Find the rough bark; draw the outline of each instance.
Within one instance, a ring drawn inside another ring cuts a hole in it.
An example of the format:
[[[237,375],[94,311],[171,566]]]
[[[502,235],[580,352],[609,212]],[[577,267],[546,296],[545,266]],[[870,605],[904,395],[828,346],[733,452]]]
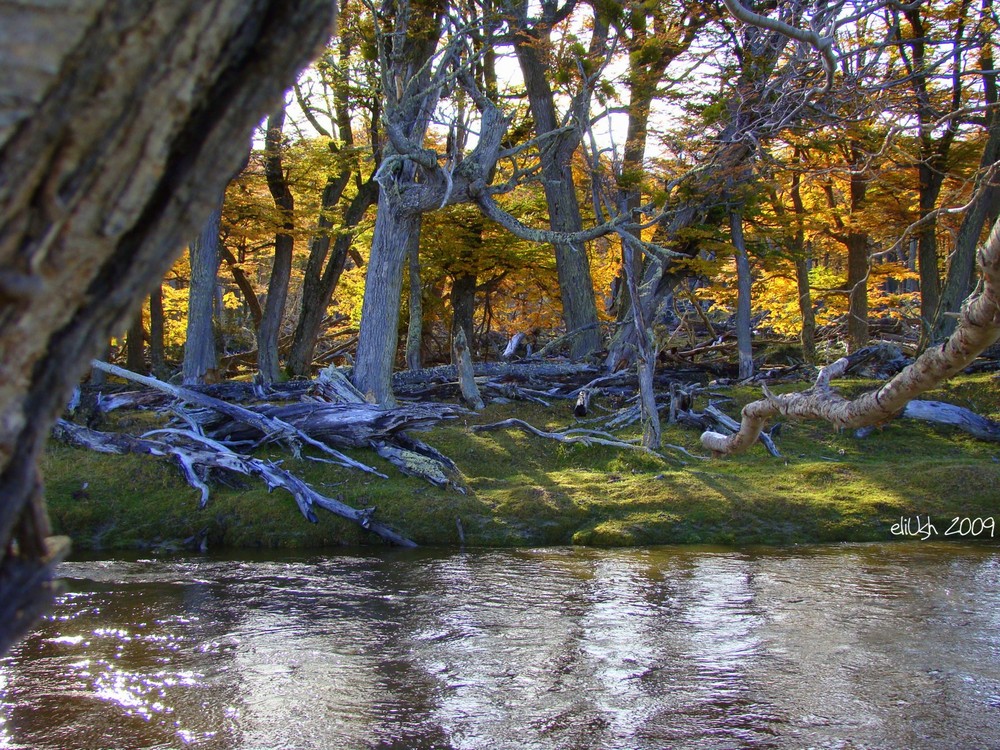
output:
[[[419,256],[419,231],[410,238],[410,246],[407,251],[408,271],[408,320],[405,357],[407,369],[419,371],[422,367],[423,321],[423,286],[421,280]]]
[[[637,243],[631,235],[623,232],[621,236],[623,243],[623,263],[636,334],[636,363],[639,391],[640,414],[643,430],[643,447],[652,450],[659,449],[661,444],[661,427],[654,389],[654,378],[656,359],[656,353],[653,343],[652,327],[640,303],[640,297],[636,275],[637,265],[635,261]]]
[[[391,376],[397,349],[400,304],[404,264],[411,238],[419,232],[420,215],[396,213],[386,195],[387,191],[381,190],[371,252],[366,278],[356,362],[353,378],[355,384],[369,400],[385,405],[395,405],[391,384]]]
[[[454,274],[451,293],[451,303],[453,315],[451,330],[452,341],[456,341],[460,332],[464,335],[467,349],[471,347],[475,333],[474,321],[477,278],[475,272],[464,271]],[[458,364],[457,360],[453,358],[453,364]]]
[[[463,400],[471,409],[478,411],[485,407],[475,380],[474,371],[470,352],[464,329],[460,327],[455,336],[452,347],[452,359],[458,371],[459,382]]]
[[[868,345],[869,338],[868,303],[868,281],[870,262],[868,242],[869,238],[867,232],[851,232],[847,237],[848,264],[847,287],[849,297],[848,314],[848,350],[854,352]]]
[[[188,315],[183,367],[183,383],[187,385],[209,382],[217,379],[217,360],[215,348],[214,308],[220,255],[219,250],[219,231],[221,219],[221,208],[216,208],[210,215],[204,226],[190,246],[191,278],[189,292]]]
[[[926,349],[915,361],[881,387],[852,400],[845,399],[830,387],[830,380],[843,374],[851,364],[848,358],[838,360],[822,370],[814,387],[805,392],[775,395],[765,389],[765,398],[744,406],[740,430],[731,436],[706,431],[701,438],[702,445],[718,455],[743,452],[754,443],[768,420],[779,415],[794,419],[819,419],[828,421],[839,429],[861,427],[893,419],[915,397],[964,369],[981,352],[1000,338],[1000,221],[996,221],[979,259],[979,266],[983,276],[983,291],[964,305],[957,330],[943,344]]]
[[[56,556],[45,542],[48,531],[36,465],[48,431],[88,363],[135,312],[139,302],[163,276],[186,240],[198,230],[230,175],[241,163],[251,130],[329,32],[333,8],[328,0],[176,0],[167,4],[118,0],[56,1],[0,4],[0,28],[19,43],[0,47],[0,175],[0,394],[0,601],[27,611],[44,598]],[[30,621],[0,620],[0,647]]]
[[[402,194],[418,183],[417,159],[398,159],[401,154],[422,147],[431,116],[437,104],[443,82],[434,80],[431,62],[441,34],[440,9],[437,4],[423,0],[400,4],[394,18],[389,19],[395,26],[390,50],[383,50],[383,95],[385,99],[384,122],[390,136],[379,172],[392,172],[375,177],[380,186],[376,219],[366,280],[353,382],[370,400],[383,405],[395,405],[391,384],[391,375],[396,354],[403,268],[413,237],[420,231],[420,212],[431,209],[431,205],[407,206]],[[421,160],[427,168],[438,167],[435,155],[433,166],[427,158]]]
[[[523,77],[537,137],[555,133],[560,125],[556,110],[554,93],[549,83],[550,71],[542,55],[542,48],[551,29],[551,20],[544,19],[532,24],[527,20],[528,5],[522,2],[514,4],[518,28],[514,36],[514,46]],[[555,231],[580,232],[583,226],[571,164],[572,155],[580,143],[582,122],[553,138],[539,151],[542,179],[549,215],[550,228]],[[588,256],[583,243],[554,243],[563,319],[567,331],[582,329],[598,322],[596,303]],[[600,330],[595,326],[573,340],[571,347],[571,356],[578,359],[601,349]],[[572,105],[579,113],[586,113],[587,100],[578,96]],[[595,24],[593,45],[607,32]]]
[[[290,281],[294,246],[294,200],[284,173],[282,155],[282,134],[285,118],[285,110],[283,106],[268,118],[265,142],[265,175],[270,193],[281,218],[281,229],[275,234],[275,251],[261,323],[257,333],[258,349],[258,372],[263,383],[275,382],[280,379],[279,349],[278,345]]]

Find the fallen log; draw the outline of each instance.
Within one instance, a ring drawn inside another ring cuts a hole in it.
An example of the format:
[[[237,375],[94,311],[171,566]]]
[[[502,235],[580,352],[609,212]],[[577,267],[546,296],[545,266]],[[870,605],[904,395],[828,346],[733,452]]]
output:
[[[516,428],[529,434],[567,444],[580,444],[585,446],[600,445],[643,452],[661,459],[667,458],[663,454],[637,443],[623,441],[604,431],[576,428],[553,432],[541,430],[520,419],[513,418],[494,423],[482,425],[474,425],[470,427],[471,431],[476,432],[492,431],[510,428]],[[681,446],[665,444],[662,448],[669,448],[692,458],[701,459],[705,457],[692,454]]]
[[[509,360],[513,358],[526,336],[525,332],[516,332],[511,338],[501,356],[503,360]]]
[[[366,448],[372,441],[393,440],[402,431],[426,429],[448,419],[453,419],[467,413],[463,408],[447,404],[418,403],[387,409],[368,403],[345,403],[301,402],[281,405],[261,405],[248,410],[269,420],[276,420],[325,445],[352,448]],[[261,441],[264,436],[260,426],[225,414],[210,421],[203,421],[202,426],[211,437],[227,441]]]
[[[386,478],[381,472],[338,451],[279,418],[243,408],[198,392],[183,388],[100,361],[94,360],[92,364],[94,368],[125,379],[133,381],[164,392],[179,400],[216,411],[227,416],[235,422],[254,428],[261,434],[260,443],[280,439],[286,441],[292,448],[295,455],[299,454],[300,443],[305,443],[317,448],[330,456],[338,463],[346,467],[354,468]]]
[[[984,441],[1000,442],[1000,423],[960,406],[937,401],[923,400],[913,400],[908,403],[900,415],[901,418],[913,419],[930,423],[954,427]],[[856,431],[855,436],[861,438],[866,437],[876,428],[869,425]]]
[[[100,432],[59,419],[53,430],[53,437],[67,443],[105,453],[133,453],[172,458],[177,462],[187,482],[201,493],[200,507],[204,508],[209,500],[209,488],[196,469],[218,469],[262,479],[270,490],[281,488],[290,493],[306,519],[314,523],[318,520],[312,507],[317,506],[355,523],[385,540],[398,546],[415,547],[415,543],[373,518],[376,508],[357,509],[320,493],[290,472],[271,462],[236,453],[221,443],[189,431],[177,430],[157,430],[140,437],[117,433]],[[160,435],[163,439],[152,440],[151,435]]]
[[[739,431],[740,424],[713,405],[708,405],[704,411],[704,416],[709,418],[714,424],[715,428],[728,434],[734,434]],[[761,430],[758,439],[772,456],[781,458],[781,455],[769,434]]]

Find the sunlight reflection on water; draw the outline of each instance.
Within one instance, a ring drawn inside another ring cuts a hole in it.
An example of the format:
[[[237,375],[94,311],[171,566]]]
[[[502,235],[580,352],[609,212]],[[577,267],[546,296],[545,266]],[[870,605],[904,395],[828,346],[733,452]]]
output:
[[[205,557],[70,563],[64,569],[70,588],[47,623],[0,663],[0,748],[459,748],[601,748],[881,748],[1000,747],[1000,556],[994,547],[906,544],[741,551],[679,548],[609,551],[566,549],[517,551],[376,553],[252,560]]]

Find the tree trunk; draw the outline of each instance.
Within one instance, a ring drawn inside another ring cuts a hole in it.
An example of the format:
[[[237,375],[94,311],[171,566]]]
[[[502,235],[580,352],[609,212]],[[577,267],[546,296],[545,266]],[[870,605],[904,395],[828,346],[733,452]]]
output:
[[[815,315],[812,304],[809,276],[809,257],[805,242],[804,224],[805,210],[801,192],[801,179],[797,170],[792,176],[791,197],[795,220],[795,230],[791,242],[791,251],[793,255],[796,271],[799,310],[802,323],[800,336],[805,362],[812,364],[816,364],[816,343],[815,339],[816,329]]]
[[[330,0],[175,0],[166,4],[112,0],[82,3],[57,1],[0,4],[0,28],[19,43],[0,46],[0,160],[0,296],[0,539],[0,652],[27,628],[52,590],[50,580],[62,549],[44,541],[49,533],[36,466],[50,428],[91,359],[136,311],[137,303],[160,281],[187,239],[199,229],[228,178],[241,163],[253,127],[326,37],[332,17]]]
[[[940,310],[937,321],[935,339],[945,338],[953,332],[958,319],[946,313],[957,313],[961,304],[972,291],[975,265],[975,257],[984,226],[990,226],[995,222],[1000,211],[1000,179],[996,171],[992,171],[992,179],[988,178],[992,170],[1000,169],[1000,115],[994,114],[990,122],[989,134],[980,163],[980,170],[975,183],[973,202],[964,215],[955,243],[955,248],[949,267],[941,299]]]
[[[220,244],[221,256],[229,267],[235,283],[241,292],[250,314],[252,324],[255,330],[259,329],[263,315],[262,309],[255,290],[250,280],[238,263],[237,259],[226,246]]]
[[[938,264],[937,223],[934,212],[945,175],[940,169],[944,167],[943,159],[935,159],[929,154],[922,154],[923,158],[918,168],[919,182],[919,210],[922,223],[918,237],[917,258],[920,286],[921,312],[921,340],[926,342],[939,310],[941,294],[941,282]]]
[[[743,380],[752,377],[754,369],[752,347],[751,314],[751,303],[752,281],[750,265],[743,230],[743,219],[741,210],[733,210],[730,214],[730,226],[733,245],[735,249],[738,293],[736,316],[736,326],[738,357],[738,379]]]
[[[451,300],[453,315],[451,330],[452,341],[457,338],[459,331],[463,331],[467,345],[471,350],[474,339],[474,325],[475,303],[477,280],[475,273],[460,272],[455,275],[452,283]],[[453,359],[453,364],[459,363]]]
[[[421,211],[432,209],[428,204],[403,208],[404,195],[419,187],[416,159],[406,158],[389,173],[381,175],[376,219],[366,279],[354,373],[354,385],[370,400],[383,405],[395,405],[391,384],[392,371],[397,351],[403,268],[411,243],[419,236]],[[442,32],[442,6],[435,2],[396,3],[384,21],[393,26],[392,55],[383,55],[383,121],[390,140],[383,154],[382,167],[400,153],[423,143],[441,92],[441,80],[432,83],[433,57]],[[435,157],[432,165],[422,158],[422,170],[434,170],[438,165]],[[491,142],[484,126],[479,146]]]
[[[641,306],[636,274],[637,266],[633,257],[635,249],[630,236],[623,235],[624,266],[635,325],[637,349],[636,354],[636,363],[639,388],[641,421],[643,428],[642,446],[651,450],[659,449],[661,444],[661,428],[654,387],[655,354],[651,340],[651,327]]]
[[[149,297],[150,313],[150,357],[151,369],[154,375],[159,378],[166,378],[166,373],[164,330],[164,315],[162,285],[158,284],[154,288]]]
[[[452,358],[457,370],[461,393],[464,402],[470,408],[477,411],[484,409],[484,404],[475,381],[474,372],[470,350],[464,329],[459,327],[453,341],[452,348]]]
[[[850,232],[847,238],[848,262],[847,288],[849,296],[848,329],[848,348],[851,353],[867,346],[869,339],[868,308],[867,292],[869,267],[868,233]]]
[[[127,368],[135,372],[145,372],[145,364],[144,348],[145,332],[142,311],[141,310],[128,330],[126,338],[126,364]]]
[[[563,318],[567,332],[592,326],[573,339],[570,350],[572,358],[581,358],[599,350],[601,345],[595,297],[588,256],[585,246],[556,243],[555,250]],[[581,135],[575,131],[556,136],[540,152],[543,185],[549,214],[550,229],[557,231],[578,232],[583,228],[572,171],[571,160]],[[540,53],[540,31],[523,28],[514,37],[515,50],[523,76],[536,134],[541,136],[555,132],[559,127],[553,92],[549,84],[549,70]],[[522,6],[522,19],[525,23],[526,6]]]
[[[349,230],[355,229],[378,198],[378,184],[369,179],[361,188],[349,205],[345,214],[341,231],[333,242],[332,254],[326,258],[330,242],[330,235],[323,230],[310,240],[310,255],[303,282],[301,308],[288,360],[288,370],[294,376],[305,376],[309,374],[317,342],[322,331],[322,322],[345,266],[347,257],[354,237]],[[320,222],[321,229],[330,227],[332,223],[327,219]]]
[[[404,265],[413,236],[419,236],[420,218],[416,215],[394,211],[386,195],[388,191],[381,190],[366,279],[358,344],[353,380],[355,386],[370,400],[383,405],[395,405],[391,387],[391,375],[397,350],[399,313]]]
[[[211,214],[198,236],[190,245],[191,280],[189,292],[187,331],[184,351],[183,382],[186,385],[210,383],[217,379],[217,366],[213,309],[216,290],[219,261],[219,231],[221,219],[221,208],[216,208]]]
[[[294,245],[294,221],[293,217],[294,201],[283,171],[281,152],[285,110],[283,106],[268,118],[265,145],[265,173],[269,190],[282,218],[282,230],[275,235],[275,252],[261,324],[258,330],[258,372],[263,383],[277,382],[281,378],[278,344],[290,280]]]
[[[419,256],[419,244],[420,234],[419,229],[410,237],[410,245],[407,250],[409,295],[408,310],[408,321],[405,356],[407,368],[411,370],[422,370],[423,310],[423,292],[421,278]]]

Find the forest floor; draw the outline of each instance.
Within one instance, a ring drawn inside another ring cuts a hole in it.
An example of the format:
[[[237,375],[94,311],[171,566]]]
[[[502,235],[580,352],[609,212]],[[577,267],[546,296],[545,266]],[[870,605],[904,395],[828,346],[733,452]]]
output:
[[[700,460],[665,449],[665,460],[636,451],[596,446],[569,445],[511,430],[472,433],[468,427],[516,417],[546,431],[573,426],[572,402],[561,401],[549,408],[527,403],[496,404],[418,435],[454,460],[461,472],[466,492],[439,488],[405,476],[367,450],[353,453],[390,476],[384,479],[274,452],[269,454],[323,493],[357,507],[377,506],[376,518],[422,545],[516,546],[563,545],[627,546],[673,543],[778,545],[844,541],[880,541],[927,536],[970,539],[946,533],[954,519],[991,519],[1000,515],[1000,444],[981,442],[961,432],[900,419],[862,439],[820,423],[785,423],[774,437],[782,458],[772,457],[760,446],[740,457]],[[138,455],[105,455],[52,442],[41,465],[54,532],[71,536],[76,550],[146,549],[168,551],[205,546],[209,548],[313,548],[381,542],[358,527],[322,511],[314,525],[303,519],[291,498],[279,490],[270,495],[259,481],[241,478],[241,486],[214,486],[207,508],[198,509],[199,497],[169,461]],[[960,377],[923,397],[964,406],[992,419],[1000,419],[1000,382],[993,373]],[[664,424],[663,440],[702,455],[698,431]],[[111,413],[111,429],[143,430],[151,412]],[[718,404],[736,419],[744,402],[759,397],[760,388],[733,388],[726,391],[734,400]],[[874,384],[863,380],[836,383],[846,395],[856,395]],[[772,387],[775,392],[805,389],[806,382]],[[989,524],[977,526],[980,538],[992,538]],[[900,524],[908,523],[909,536],[900,533]]]

